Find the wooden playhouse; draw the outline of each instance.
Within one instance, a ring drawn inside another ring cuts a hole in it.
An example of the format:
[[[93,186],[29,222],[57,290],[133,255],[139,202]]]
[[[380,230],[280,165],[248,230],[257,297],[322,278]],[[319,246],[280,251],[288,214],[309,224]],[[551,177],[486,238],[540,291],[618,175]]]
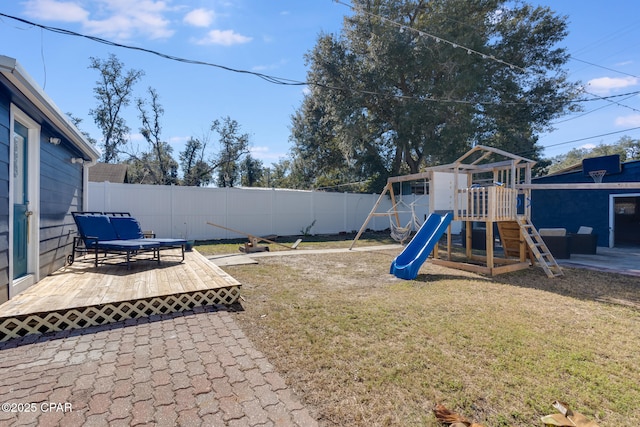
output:
[[[445,258],[439,258],[437,246],[434,251],[432,263],[480,273],[494,275],[527,268],[536,262],[550,278],[562,275],[562,271],[530,220],[531,216],[530,196],[533,161],[495,148],[478,145],[451,164],[431,167],[420,173],[389,178],[383,192],[354,239],[352,248],[373,216],[391,216],[400,227],[394,185],[422,181],[428,189],[429,212],[453,212],[453,220],[464,223],[464,234],[465,260],[454,259],[452,252],[452,226],[447,230],[447,248]],[[486,253],[481,255],[473,252],[472,233],[474,223],[484,223]],[[378,211],[380,203],[388,193],[394,210],[382,213]],[[494,229],[498,230],[502,248],[500,256],[494,251],[495,234]]]

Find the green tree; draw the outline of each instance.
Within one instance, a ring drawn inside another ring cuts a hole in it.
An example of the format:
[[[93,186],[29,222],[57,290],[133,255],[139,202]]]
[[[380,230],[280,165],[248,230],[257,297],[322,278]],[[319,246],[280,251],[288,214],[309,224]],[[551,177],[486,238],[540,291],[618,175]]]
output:
[[[99,105],[94,109],[90,110],[90,114],[102,133],[102,145],[103,149],[102,160],[107,163],[114,163],[118,161],[120,150],[127,143],[130,130],[122,116],[123,109],[130,104],[133,87],[145,73],[141,70],[125,70],[124,65],[114,54],[110,54],[107,60],[91,57],[89,68],[99,72],[99,78],[94,89],[94,95]]]
[[[68,112],[66,113],[70,120],[81,132],[88,142],[95,146],[97,145],[97,141],[87,132],[83,130],[80,127],[81,122],[82,124],[82,119],[74,116],[72,113]]]
[[[186,145],[184,150],[179,154],[180,164],[182,168],[183,174],[182,184],[186,186],[205,186],[213,181],[211,166],[205,161],[204,157],[208,139],[204,137],[202,140],[195,138],[190,138]]]
[[[241,177],[241,185],[246,187],[250,187],[259,186],[262,180],[264,170],[262,161],[254,158],[250,155],[245,156],[241,163],[240,171]]]
[[[568,82],[563,67],[568,58],[566,51],[555,46],[567,35],[565,18],[556,16],[547,8],[530,6],[520,1],[491,0],[354,0],[355,14],[346,19],[340,35],[323,34],[306,58],[309,69],[310,92],[292,119],[293,163],[301,168],[294,171],[307,181],[336,178],[353,181],[369,181],[372,187],[379,187],[389,175],[419,172],[424,167],[450,162],[476,144],[486,144],[539,159],[540,149],[536,144],[538,134],[549,128],[550,121],[565,113],[578,89],[576,84]]]
[[[291,184],[291,179],[290,177],[292,164],[290,159],[280,159],[277,163],[272,163],[271,167],[267,167],[263,169],[263,186],[273,188],[295,188]]]
[[[178,163],[172,158],[173,149],[167,142],[162,140],[161,133],[162,133],[161,118],[165,111],[159,101],[159,97],[156,90],[149,86],[148,91],[150,99],[149,101],[140,98],[136,100],[136,106],[138,110],[141,123],[140,131],[148,145],[149,151],[144,152],[140,155],[131,154],[133,164],[138,161],[141,165],[141,169],[145,175],[144,182],[152,184],[164,185],[177,184],[177,179]]]
[[[217,185],[221,187],[232,187],[238,183],[240,176],[240,169],[239,162],[242,157],[249,153],[249,135],[246,133],[240,133],[240,126],[237,121],[227,116],[221,121],[216,119],[211,126],[211,130],[216,131],[219,136],[220,151],[215,159],[211,164],[212,170],[216,170],[217,174]]]

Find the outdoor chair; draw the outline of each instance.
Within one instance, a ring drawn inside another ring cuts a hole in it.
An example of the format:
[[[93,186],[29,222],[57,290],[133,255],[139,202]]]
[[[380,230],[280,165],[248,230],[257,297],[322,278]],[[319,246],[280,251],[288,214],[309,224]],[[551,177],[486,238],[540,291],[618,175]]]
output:
[[[186,239],[164,238],[157,238],[154,233],[143,231],[138,221],[128,213],[119,213],[105,213],[109,218],[117,234],[120,239],[128,240],[133,239],[133,240],[140,239],[150,242],[155,242],[160,245],[160,249],[177,248],[181,248],[181,261],[184,260],[185,247],[187,243]]]
[[[593,227],[580,226],[577,233],[570,233],[570,252],[573,254],[597,254],[597,247],[598,235],[593,233]]]
[[[159,242],[143,239],[123,239],[119,237],[109,217],[105,215],[93,213],[74,212],[72,214],[77,226],[78,232],[87,252],[93,252],[95,256],[94,261],[95,267],[98,267],[99,253],[108,254],[122,254],[126,255],[126,261],[127,269],[130,268],[131,255],[141,252],[152,252],[154,260],[160,263],[160,255],[159,251],[161,246]],[[77,248],[74,242],[73,254],[69,259],[69,263],[72,264],[74,260]]]

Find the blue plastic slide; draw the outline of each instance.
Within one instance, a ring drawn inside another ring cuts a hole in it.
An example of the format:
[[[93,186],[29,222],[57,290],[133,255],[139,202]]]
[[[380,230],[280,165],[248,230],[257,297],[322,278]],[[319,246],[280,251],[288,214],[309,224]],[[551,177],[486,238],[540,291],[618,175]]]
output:
[[[425,222],[404,249],[394,260],[391,265],[390,273],[401,279],[412,280],[416,278],[419,270],[449,225],[453,217],[452,213],[447,213],[443,216],[435,213],[431,213]]]

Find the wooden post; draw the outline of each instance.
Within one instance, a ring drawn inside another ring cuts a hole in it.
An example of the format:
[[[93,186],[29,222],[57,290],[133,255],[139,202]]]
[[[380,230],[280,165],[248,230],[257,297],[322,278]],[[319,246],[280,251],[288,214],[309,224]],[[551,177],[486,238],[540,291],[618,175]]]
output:
[[[370,220],[374,215],[377,209],[380,204],[382,199],[388,190],[392,183],[387,183],[383,191],[380,195],[366,219],[351,244],[349,248],[351,250],[366,228]]]
[[[452,255],[452,226],[450,222],[448,227],[447,234],[447,260],[451,261]]]
[[[389,187],[389,191],[393,210],[396,222],[397,227],[401,227],[399,216],[396,206],[396,203],[395,196],[393,188],[393,184],[389,183],[386,185]],[[402,186],[402,182],[398,185]]]
[[[466,243],[466,257],[470,259],[472,255],[472,222],[470,221],[466,221],[465,223],[466,233],[465,231],[466,237],[465,235]]]
[[[487,263],[487,267],[492,271],[494,267],[494,238],[493,225],[493,221],[486,221],[486,245]]]

